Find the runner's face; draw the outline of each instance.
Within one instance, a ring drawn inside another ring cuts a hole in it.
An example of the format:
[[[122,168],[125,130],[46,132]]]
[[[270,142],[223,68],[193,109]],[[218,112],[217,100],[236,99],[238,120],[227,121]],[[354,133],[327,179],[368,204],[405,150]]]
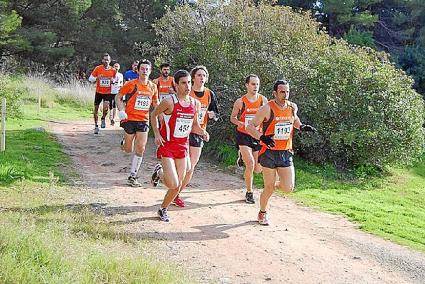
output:
[[[132,69],[134,72],[138,72],[137,71],[138,62],[134,62],[132,65]]]
[[[247,91],[250,94],[254,94],[254,95],[258,93],[260,85],[260,81],[258,77],[251,77],[249,81],[246,85]]]
[[[189,76],[185,77],[182,77],[176,85],[176,88],[177,94],[182,95],[187,95],[190,93],[191,87],[191,77]]]
[[[163,67],[161,70],[162,76],[164,77],[168,77],[170,73],[170,67]]]
[[[114,70],[115,68],[118,72],[120,69],[120,65],[116,63],[117,64],[114,64],[113,68],[114,66]]]
[[[148,78],[151,72],[151,68],[150,65],[146,64],[141,64],[139,68],[138,74],[139,72],[139,77],[144,78]]]
[[[203,86],[207,81],[207,75],[205,71],[201,69],[199,69],[195,74],[194,79],[193,77],[194,83],[195,85],[199,86]]]
[[[273,92],[275,98],[278,102],[279,103],[283,104],[287,99],[288,101],[289,95],[289,85],[285,85],[281,84],[282,85],[278,85],[277,89],[278,90]]]
[[[110,56],[105,56],[104,58],[103,56],[102,62],[105,67],[109,66],[109,65],[111,61],[111,60]]]

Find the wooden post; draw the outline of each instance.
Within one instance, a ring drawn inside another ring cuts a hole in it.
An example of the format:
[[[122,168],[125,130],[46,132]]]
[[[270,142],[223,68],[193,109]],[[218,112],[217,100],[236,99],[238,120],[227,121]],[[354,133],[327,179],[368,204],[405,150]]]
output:
[[[6,98],[3,97],[2,99],[2,103],[1,120],[1,136],[0,147],[0,151],[3,152],[5,151],[6,135]]]

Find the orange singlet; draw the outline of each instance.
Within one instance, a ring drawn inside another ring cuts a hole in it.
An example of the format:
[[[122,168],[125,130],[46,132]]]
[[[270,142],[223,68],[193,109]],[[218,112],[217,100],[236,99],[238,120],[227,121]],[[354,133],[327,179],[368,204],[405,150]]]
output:
[[[244,127],[237,127],[237,131],[238,131],[245,134],[249,134],[246,130],[246,128],[250,122],[251,122],[258,110],[263,104],[265,98],[263,95],[259,94],[257,99],[253,102],[249,101],[246,94],[242,97],[242,101],[243,105],[240,112],[241,114],[238,120],[244,123]]]
[[[209,105],[211,101],[211,93],[210,89],[206,88],[204,90],[204,95],[201,97],[196,96],[196,95],[193,89],[191,90],[190,95],[192,97],[196,99],[200,102],[201,106],[201,108],[198,114],[198,121],[201,127],[201,128],[206,129],[208,120],[208,116],[207,113]]]
[[[122,122],[129,121],[142,121],[149,122],[149,111],[152,103],[158,104],[158,93],[156,85],[150,81],[146,85],[141,83],[138,78],[133,80],[126,82],[123,87],[119,90],[120,95],[125,95],[131,93],[137,85],[137,90],[135,94],[128,100],[125,107],[125,111],[129,118]]]
[[[286,107],[283,108],[283,109],[276,104],[275,99],[268,102],[270,109],[270,118],[263,123],[264,131],[264,135],[274,135],[273,138],[275,142],[275,146],[270,150],[287,150],[292,151],[293,124],[296,118],[294,110],[295,110],[293,103],[287,101]],[[259,156],[267,150],[267,146],[262,143],[262,148],[259,153]]]
[[[170,92],[170,88],[173,88],[174,86],[174,79],[172,76],[168,76],[168,77],[169,78],[165,79],[161,76],[155,80],[156,83],[158,88],[159,96],[159,102],[166,98],[168,98],[171,93]]]
[[[103,65],[98,65],[100,66],[95,67],[91,75],[97,78],[96,83],[96,93],[103,94],[111,94],[111,90],[112,82],[113,78],[116,76],[117,70],[110,66],[107,70]]]

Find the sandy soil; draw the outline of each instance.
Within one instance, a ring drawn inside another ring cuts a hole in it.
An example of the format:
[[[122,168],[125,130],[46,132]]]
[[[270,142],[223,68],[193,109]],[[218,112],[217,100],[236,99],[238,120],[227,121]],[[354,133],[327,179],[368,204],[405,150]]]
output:
[[[160,222],[155,213],[165,193],[164,187],[152,188],[150,184],[150,176],[157,161],[154,155],[155,149],[153,140],[149,140],[140,173],[141,188],[132,188],[125,185],[129,170],[131,156],[120,151],[118,145],[123,131],[118,127],[108,127],[97,135],[92,134],[92,123],[85,122],[69,123],[51,122],[50,127],[73,160],[81,178],[73,182],[85,189],[75,202],[89,204],[105,214],[110,223],[136,238],[152,240],[161,257],[190,271],[202,283],[401,283],[425,283],[425,255],[360,231],[351,223],[342,217],[324,213],[297,205],[291,199],[274,196],[271,200],[270,217],[272,224],[266,227],[255,223],[259,204],[251,205],[244,203],[243,181],[240,176],[223,171],[203,160],[196,170],[192,184],[182,195],[188,206],[184,208],[170,207],[171,223]]]

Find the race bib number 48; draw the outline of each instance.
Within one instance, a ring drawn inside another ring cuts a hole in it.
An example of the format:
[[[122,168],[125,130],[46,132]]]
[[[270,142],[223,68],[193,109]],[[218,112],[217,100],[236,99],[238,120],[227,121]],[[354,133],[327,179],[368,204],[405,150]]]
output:
[[[277,140],[288,140],[291,134],[293,125],[291,124],[293,123],[285,122],[280,122],[275,124],[274,135],[274,139]]]
[[[136,101],[134,107],[135,110],[139,110],[148,111],[150,107],[151,101],[150,97],[144,96],[137,96]]]
[[[180,117],[176,119],[176,122],[174,132],[174,137],[179,138],[184,138],[189,136],[192,127],[193,119],[194,118],[182,118]]]
[[[102,87],[110,87],[111,83],[110,79],[100,79],[99,82],[99,86]]]

